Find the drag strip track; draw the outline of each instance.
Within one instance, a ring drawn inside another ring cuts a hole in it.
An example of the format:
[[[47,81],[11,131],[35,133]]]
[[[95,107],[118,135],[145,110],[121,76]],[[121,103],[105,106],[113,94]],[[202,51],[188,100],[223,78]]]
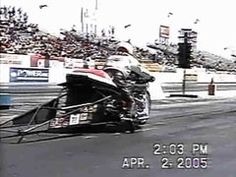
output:
[[[217,126],[217,121],[215,115],[224,115],[236,112],[236,109],[234,109],[234,104],[222,110],[222,107],[219,107],[218,103],[224,105],[228,103],[224,100],[218,101],[215,102],[199,102],[178,104],[170,105],[166,105],[158,109],[158,105],[153,105],[154,109],[152,109],[150,119],[147,124],[144,125],[137,129],[135,133],[139,133],[143,132],[156,130],[164,126],[168,126],[172,124],[183,124],[183,121],[187,126],[187,123],[192,123],[190,124],[203,122],[206,120],[213,119],[213,124]],[[63,132],[57,131],[53,132],[48,132],[44,130],[42,131],[37,131],[33,132],[26,136],[22,143],[27,143],[47,141],[64,139],[65,138],[69,138],[78,136],[82,138],[86,138],[89,136],[93,136],[90,138],[95,138],[99,136],[103,136],[105,132],[111,135],[111,136],[120,134],[121,133],[119,128],[107,129],[103,126],[104,127],[87,127],[86,129],[82,128],[75,131],[69,132]],[[5,143],[12,143],[14,144],[18,142],[15,138],[13,141],[2,141]],[[206,105],[210,107],[210,111],[205,109]],[[209,126],[209,123],[201,126],[205,127]],[[219,125],[222,125],[222,121],[220,119]],[[12,138],[16,137],[13,134]],[[27,137],[32,136],[29,138]]]
[[[214,119],[210,121],[213,121],[215,124],[216,118],[217,120],[216,115],[218,116],[222,115],[222,117],[226,116],[228,114],[232,114],[236,113],[236,109],[235,104],[231,103],[236,101],[235,99],[231,99],[230,103],[227,101],[223,100],[219,100],[204,102],[182,103],[166,105],[160,105],[159,109],[158,106],[154,106],[151,113],[151,118],[149,122],[149,126],[152,126],[156,124],[159,125],[161,122],[166,124],[168,123],[180,121],[181,123],[181,120],[193,122],[196,121]]]
[[[217,101],[213,100],[193,103],[181,103],[160,105],[154,104],[151,113],[151,118],[146,125],[132,134],[127,133],[98,131],[79,131],[74,134],[41,133],[37,134],[33,134],[25,137],[21,144],[14,143],[16,139],[4,140],[1,145],[4,156],[2,162],[4,170],[0,177],[16,176],[19,177],[38,177],[65,176],[76,177],[81,176],[85,177],[94,176],[106,176],[121,177],[119,176],[140,177],[146,176],[149,177],[191,177],[205,176],[210,177],[235,176],[236,157],[235,152],[236,145],[235,140],[236,112],[235,108],[236,100],[233,99],[225,100]],[[208,169],[162,169],[161,158],[173,158],[174,156],[167,155],[153,156],[153,143],[160,143],[166,145],[176,143],[182,143],[189,152],[193,143],[197,143],[208,144],[209,149],[207,157],[209,160]],[[125,157],[138,157],[142,158],[150,165],[150,169],[122,169],[122,162]]]
[[[35,92],[37,93],[12,93],[11,95],[11,99],[12,103],[10,109],[0,110],[0,114],[1,118],[0,119],[0,123],[3,122],[8,119],[23,113],[31,109],[51,100],[55,98],[59,95],[59,92],[49,93],[50,92],[40,93]]]
[[[213,110],[209,111],[198,112],[200,111],[198,110],[191,110],[191,108],[190,106],[186,112],[186,108],[184,111],[184,113],[174,114],[174,112],[168,113],[165,112],[165,115],[159,115],[159,118],[162,119],[176,119],[188,117],[202,117],[206,116],[219,115],[223,114],[232,113],[236,112],[236,109],[233,109],[236,107],[231,108],[227,108],[223,110],[221,109],[223,108],[217,108]],[[150,116],[152,117],[156,117],[158,115],[154,113],[157,112],[155,111],[160,112],[161,108],[160,110],[156,109],[157,110],[152,110],[152,114],[155,114]],[[179,108],[177,109],[181,109],[181,106],[180,108],[176,107]],[[194,106],[193,104],[192,106]]]
[[[208,86],[210,82],[211,81],[207,82],[209,83],[205,82],[199,83],[201,82],[193,83],[186,83],[186,91],[193,92],[206,91],[208,90]],[[181,92],[182,90],[182,82],[170,83],[166,82],[168,83],[163,83],[162,86],[164,92],[170,92],[168,93],[175,92]],[[217,90],[220,91],[231,90],[235,90],[236,88],[236,83],[234,82],[216,82],[214,83],[217,87]]]

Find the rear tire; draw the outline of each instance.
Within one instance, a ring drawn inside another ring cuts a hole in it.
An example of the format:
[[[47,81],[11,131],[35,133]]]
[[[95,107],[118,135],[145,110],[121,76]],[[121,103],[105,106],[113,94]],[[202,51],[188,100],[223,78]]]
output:
[[[135,125],[133,121],[129,121],[127,120],[122,122],[123,132],[125,132],[129,131],[130,133],[134,133],[135,131]]]

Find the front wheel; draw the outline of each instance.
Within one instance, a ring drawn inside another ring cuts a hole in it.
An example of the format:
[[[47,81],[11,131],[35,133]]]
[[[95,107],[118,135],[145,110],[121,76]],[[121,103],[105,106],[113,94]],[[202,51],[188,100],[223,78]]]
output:
[[[127,131],[131,133],[134,133],[135,131],[135,125],[133,121],[132,121],[127,120],[123,121],[121,125],[122,125],[123,132],[127,132]]]

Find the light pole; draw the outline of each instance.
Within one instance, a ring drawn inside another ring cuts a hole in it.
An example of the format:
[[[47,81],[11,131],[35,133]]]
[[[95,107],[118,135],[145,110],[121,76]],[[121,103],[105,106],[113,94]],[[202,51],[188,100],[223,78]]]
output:
[[[94,17],[94,33],[96,37],[97,35],[97,19],[98,5],[98,0],[95,0],[95,4]]]
[[[199,29],[198,31],[197,27],[200,21],[197,17],[193,23],[195,27],[193,27],[192,38],[193,36],[192,41],[193,46],[192,44],[193,47],[193,50],[196,51],[197,47],[197,38]]]
[[[81,29],[82,35],[84,32],[84,10],[82,6],[81,8]]]

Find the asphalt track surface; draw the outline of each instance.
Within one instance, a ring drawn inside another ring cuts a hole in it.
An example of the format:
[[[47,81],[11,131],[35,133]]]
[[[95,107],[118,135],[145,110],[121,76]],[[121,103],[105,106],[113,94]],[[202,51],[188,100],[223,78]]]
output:
[[[103,176],[151,177],[235,177],[236,171],[236,128],[236,99],[230,98],[231,99],[213,100],[204,100],[195,102],[164,104],[153,104],[150,121],[140,129],[136,130],[133,134],[116,131],[109,131],[101,129],[96,130],[92,128],[87,130],[78,130],[76,134],[42,133],[26,136],[23,140],[21,144],[17,144],[17,138],[6,139],[2,139],[1,144],[1,177],[84,177]],[[198,144],[201,150],[193,152],[193,146],[196,148]],[[184,148],[184,152],[178,149],[179,145]],[[161,147],[159,152],[159,144]],[[135,163],[139,160],[139,164]]]
[[[59,91],[61,87],[51,84],[39,84],[33,83],[35,84],[12,84],[0,85],[0,92],[3,93],[28,93],[37,92],[41,93],[46,92],[54,93]],[[186,91],[207,91],[209,82],[186,82]],[[162,88],[164,92],[181,92],[182,90],[182,82],[178,82],[172,83],[174,82],[169,83],[167,82],[162,84]],[[215,82],[214,84],[218,85],[217,86],[217,90],[221,91],[226,90],[235,90],[236,88],[236,82]]]

